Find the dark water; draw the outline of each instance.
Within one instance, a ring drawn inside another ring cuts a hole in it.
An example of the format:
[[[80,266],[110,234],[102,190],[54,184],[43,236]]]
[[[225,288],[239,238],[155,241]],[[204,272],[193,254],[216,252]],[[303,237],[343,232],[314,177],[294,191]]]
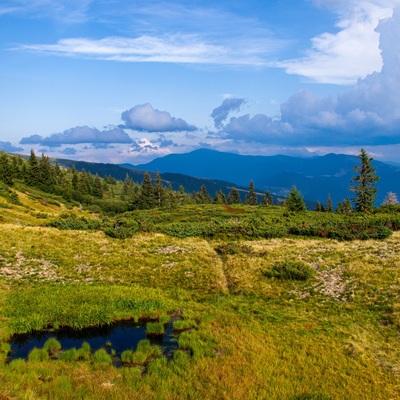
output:
[[[52,337],[56,338],[61,344],[63,350],[67,350],[73,348],[80,348],[84,341],[89,343],[92,351],[102,348],[114,349],[118,358],[124,350],[135,350],[139,341],[145,339],[149,339],[152,345],[158,345],[162,347],[163,353],[167,358],[171,358],[174,352],[178,347],[177,339],[178,335],[172,331],[172,321],[166,328],[164,335],[154,336],[147,336],[145,324],[137,323],[130,321],[121,321],[110,325],[80,329],[64,328],[52,331],[35,331],[25,334],[15,334],[10,341],[11,348],[11,352],[9,356],[10,360],[18,358],[27,358],[29,353],[34,347],[41,348],[48,339]]]

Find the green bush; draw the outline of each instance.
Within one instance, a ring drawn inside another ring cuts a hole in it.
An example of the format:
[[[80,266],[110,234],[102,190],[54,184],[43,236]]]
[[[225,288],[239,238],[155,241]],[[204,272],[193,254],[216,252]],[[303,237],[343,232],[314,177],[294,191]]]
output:
[[[104,231],[106,235],[112,238],[121,239],[131,238],[134,234],[136,232],[132,228],[128,228],[121,226],[114,228],[106,228]]]
[[[90,219],[83,217],[78,218],[75,214],[70,214],[66,219],[64,214],[61,218],[58,218],[47,223],[46,226],[54,227],[63,230],[97,230],[102,228],[102,222],[98,220]]]
[[[310,278],[314,274],[314,270],[310,267],[304,263],[299,261],[292,261],[288,260],[286,261],[280,262],[273,265],[271,269],[264,272],[264,275],[269,278],[275,278],[285,280],[295,280],[304,281]]]

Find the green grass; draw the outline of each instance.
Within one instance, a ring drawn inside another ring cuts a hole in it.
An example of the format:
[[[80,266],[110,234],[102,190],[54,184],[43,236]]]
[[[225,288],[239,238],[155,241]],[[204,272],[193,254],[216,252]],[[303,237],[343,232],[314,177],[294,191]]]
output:
[[[147,322],[146,327],[146,334],[149,335],[163,335],[165,330],[164,325],[163,323],[159,322]]]
[[[129,238],[115,239],[98,230],[75,230],[41,226],[72,212],[91,220],[99,220],[98,216],[46,202],[19,192],[20,204],[1,209],[0,278],[0,398],[115,399],[319,399],[384,400],[397,398],[400,391],[400,353],[398,342],[400,323],[400,231],[383,240],[359,240],[347,241],[324,238],[325,232],[317,237],[307,235],[307,225],[331,227],[345,217],[306,213],[301,216],[286,214],[279,208],[236,207],[191,206],[168,213],[157,210],[134,212],[119,217],[121,226],[134,227],[140,231]],[[179,334],[179,348],[169,360],[161,355],[161,349],[145,340],[135,349],[122,353],[123,368],[114,368],[110,349],[91,354],[90,346],[62,351],[54,358],[48,354],[57,350],[56,342],[32,351],[28,361],[16,360],[6,363],[9,347],[7,341],[15,333],[50,327],[70,326],[77,328],[108,323],[118,320],[148,318],[162,326],[178,316],[183,319],[174,321],[174,328],[190,329]],[[166,227],[170,228],[177,223],[181,232],[203,229],[201,236],[177,238],[166,233]],[[279,232],[297,226],[299,235],[279,237]],[[368,217],[370,227],[383,216],[373,215]],[[395,223],[396,214],[384,224]]]

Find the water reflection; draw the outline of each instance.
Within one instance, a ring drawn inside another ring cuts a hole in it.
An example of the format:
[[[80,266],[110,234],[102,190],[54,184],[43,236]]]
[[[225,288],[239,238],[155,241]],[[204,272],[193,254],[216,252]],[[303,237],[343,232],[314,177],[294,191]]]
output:
[[[118,358],[122,352],[128,349],[135,350],[139,341],[148,338],[152,345],[158,345],[162,347],[163,353],[167,358],[171,358],[174,351],[178,348],[177,335],[172,329],[172,322],[167,325],[164,335],[154,336],[147,336],[145,323],[136,323],[133,321],[121,321],[110,325],[80,329],[64,328],[52,331],[35,331],[25,334],[15,334],[10,341],[11,351],[9,358],[10,360],[18,358],[27,358],[29,353],[34,347],[41,348],[48,339],[52,337],[56,338],[61,344],[63,350],[67,350],[73,348],[80,348],[83,342],[89,342],[92,351],[102,348],[112,348],[115,352],[115,354]]]

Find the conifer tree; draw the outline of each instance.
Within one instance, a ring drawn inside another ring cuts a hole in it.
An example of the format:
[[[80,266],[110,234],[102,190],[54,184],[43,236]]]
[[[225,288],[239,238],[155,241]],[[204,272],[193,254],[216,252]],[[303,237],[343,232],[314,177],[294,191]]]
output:
[[[330,195],[331,194],[328,194],[327,205],[325,211],[329,213],[333,213],[334,211],[333,205],[332,202]]]
[[[297,189],[294,185],[285,200],[285,204],[286,208],[290,211],[297,212],[302,212],[306,210],[306,206],[304,202],[303,198],[301,194]]]
[[[322,210],[322,206],[320,202],[319,201],[316,203],[315,210],[317,212],[321,212]]]
[[[73,191],[78,190],[78,185],[79,179],[78,174],[76,169],[75,164],[73,164],[71,170],[72,176],[71,181],[72,189],[75,190]]]
[[[205,185],[203,184],[201,187],[199,192],[195,193],[195,201],[200,204],[207,204],[211,203],[211,198],[209,194]]]
[[[240,204],[241,202],[239,191],[234,187],[233,186],[227,198],[227,202],[229,205],[236,204]]]
[[[225,195],[222,190],[223,189],[219,189],[219,191],[215,193],[214,200],[213,198],[213,203],[218,204],[226,204],[227,202],[227,200]]]
[[[177,200],[180,207],[181,206],[185,203],[186,194],[183,186],[181,185],[180,184],[179,189],[177,196]]]
[[[158,208],[162,208],[164,206],[165,198],[165,190],[162,184],[162,182],[161,177],[159,172],[157,172],[155,178],[154,189],[154,193]]]
[[[142,183],[141,188],[140,194],[138,200],[138,207],[141,209],[150,209],[155,207],[156,205],[156,200],[154,194],[154,189],[151,182],[151,178],[149,173],[145,172]]]
[[[250,181],[249,186],[249,191],[246,197],[245,202],[246,204],[251,205],[257,205],[258,203],[257,195],[256,194],[253,181]]]
[[[84,168],[79,172],[78,177],[78,189],[80,196],[90,194],[91,190],[90,189],[90,182],[89,177]]]
[[[273,205],[273,198],[270,192],[267,190],[264,194],[261,201],[261,205],[265,206],[272,205]]]
[[[165,201],[164,199],[165,206],[168,210],[172,210],[172,209],[176,208],[177,204],[177,198],[175,193],[173,190],[171,185],[169,185],[165,192]]]
[[[38,186],[43,190],[49,192],[53,191],[56,180],[54,167],[51,164],[49,157],[42,153],[42,155],[38,163],[38,174],[39,172],[38,181]]]
[[[121,197],[124,201],[125,198],[125,200],[133,196],[134,191],[133,189],[135,185],[132,179],[129,175],[127,172],[124,180],[122,190]]]
[[[336,212],[338,214],[342,214],[347,215],[351,213],[352,211],[352,206],[350,201],[346,198],[343,202],[339,202],[337,205]]]
[[[103,184],[101,179],[97,173],[96,174],[94,180],[92,193],[94,197],[101,198],[103,197]]]
[[[362,148],[358,157],[361,162],[361,166],[355,166],[353,170],[357,175],[350,180],[356,184],[350,186],[350,188],[355,194],[355,198],[352,200],[355,207],[355,211],[360,212],[367,213],[371,212],[374,205],[377,190],[375,185],[379,178],[375,173],[376,168],[374,168],[371,164],[374,159],[369,157],[364,149]]]
[[[0,151],[0,180],[4,182],[5,184],[9,186],[13,185],[13,168],[11,163],[9,160],[9,158],[4,151]]]
[[[33,186],[37,186],[39,182],[39,164],[36,156],[33,150],[34,149],[31,149],[30,156],[28,160],[28,163],[25,174],[24,179],[27,185]]]

